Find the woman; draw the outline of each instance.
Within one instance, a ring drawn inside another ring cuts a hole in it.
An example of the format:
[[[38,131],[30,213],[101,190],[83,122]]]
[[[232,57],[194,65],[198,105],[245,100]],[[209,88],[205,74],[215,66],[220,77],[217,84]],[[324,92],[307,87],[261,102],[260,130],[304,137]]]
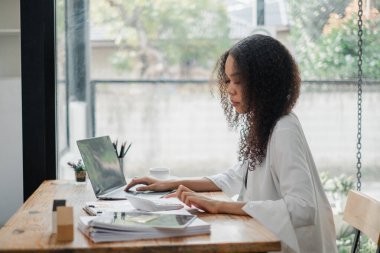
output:
[[[141,183],[147,185],[137,188],[142,190],[164,191],[170,189],[178,189],[170,196],[175,196],[189,206],[194,206],[211,213],[222,213],[248,215],[258,220],[279,237],[282,242],[282,252],[317,252],[332,253],[337,251],[335,243],[335,230],[331,208],[324,192],[310,151],[301,126],[295,114],[291,111],[299,96],[300,78],[296,63],[286,48],[278,41],[268,36],[260,35],[253,35],[239,42],[221,56],[217,66],[218,82],[221,98],[221,103],[229,123],[233,127],[242,126],[239,153],[240,162],[224,173],[199,179],[181,179],[162,181],[150,178],[141,178],[133,179],[126,189]],[[239,195],[238,201],[221,201],[209,199],[196,193],[202,191],[219,191],[221,190],[229,196]]]

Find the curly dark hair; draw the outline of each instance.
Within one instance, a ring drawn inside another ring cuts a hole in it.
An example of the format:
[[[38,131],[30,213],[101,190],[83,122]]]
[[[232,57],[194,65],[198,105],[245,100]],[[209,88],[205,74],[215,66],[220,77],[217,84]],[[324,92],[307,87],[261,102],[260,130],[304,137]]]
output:
[[[277,40],[269,36],[255,34],[240,41],[222,55],[219,60],[216,66],[218,84],[222,106],[230,127],[235,128],[241,126],[239,152],[239,161],[248,160],[248,170],[253,170],[262,163],[266,155],[266,150],[269,138],[277,121],[280,117],[289,113],[295,104],[299,96],[301,80],[297,65],[289,51]],[[229,55],[233,56],[235,63],[235,68],[238,69],[243,81],[242,93],[243,101],[247,108],[247,113],[241,114],[236,112],[230,102],[227,90],[228,85],[226,81],[227,77],[225,71],[226,60]]]

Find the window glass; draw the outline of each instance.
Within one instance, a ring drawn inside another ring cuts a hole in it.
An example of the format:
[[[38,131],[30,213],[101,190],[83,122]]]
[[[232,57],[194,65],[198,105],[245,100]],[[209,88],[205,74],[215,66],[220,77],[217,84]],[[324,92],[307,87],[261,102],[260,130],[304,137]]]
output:
[[[202,176],[224,171],[236,162],[239,132],[229,130],[218,100],[218,93],[213,89],[212,72],[218,57],[235,42],[251,34],[258,33],[271,35],[287,46],[299,64],[303,81],[301,96],[294,110],[299,116],[319,171],[332,180],[344,175],[355,183],[357,115],[357,90],[355,85],[357,76],[357,2],[348,0],[309,1],[295,0],[283,1],[213,0],[165,1],[133,0],[69,1],[57,0],[57,43],[58,112],[60,163],[60,178],[73,178],[72,171],[65,163],[80,158],[76,145],[76,140],[94,136],[109,135],[113,140],[133,142],[124,160],[124,170],[128,177],[147,174],[150,167],[164,166],[171,168],[171,174],[177,176]],[[363,189],[374,192],[379,188],[380,145],[379,99],[380,54],[377,44],[379,40],[379,2],[366,0],[363,16],[364,39],[363,62],[364,84],[363,88],[362,167]]]

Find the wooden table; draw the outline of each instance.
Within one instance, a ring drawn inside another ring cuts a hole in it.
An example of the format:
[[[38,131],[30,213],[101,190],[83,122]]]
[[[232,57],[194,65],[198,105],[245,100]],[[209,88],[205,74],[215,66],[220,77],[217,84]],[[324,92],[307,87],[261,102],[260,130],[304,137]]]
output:
[[[0,252],[100,252],[126,252],[130,253],[141,252],[157,253],[166,252],[196,253],[215,252],[257,252],[280,251],[281,247],[279,239],[258,222],[248,216],[226,215],[200,214],[200,218],[211,224],[211,234],[185,237],[150,240],[142,240],[127,242],[99,243],[93,243],[76,228],[79,216],[87,214],[82,210],[85,202],[97,200],[89,184],[78,185],[71,181],[53,180],[55,181],[44,181],[41,185],[33,194],[0,230]],[[51,233],[52,209],[53,199],[66,199],[66,205],[74,207],[74,241],[64,243],[56,241],[56,235]],[[215,198],[226,198],[225,194],[219,193],[207,193],[208,196]]]

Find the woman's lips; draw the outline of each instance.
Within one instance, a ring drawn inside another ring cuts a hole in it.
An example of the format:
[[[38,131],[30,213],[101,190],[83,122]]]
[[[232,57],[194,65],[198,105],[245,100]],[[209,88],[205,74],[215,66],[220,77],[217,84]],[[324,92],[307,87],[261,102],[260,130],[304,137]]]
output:
[[[231,103],[235,108],[239,103],[239,102],[231,101]]]

